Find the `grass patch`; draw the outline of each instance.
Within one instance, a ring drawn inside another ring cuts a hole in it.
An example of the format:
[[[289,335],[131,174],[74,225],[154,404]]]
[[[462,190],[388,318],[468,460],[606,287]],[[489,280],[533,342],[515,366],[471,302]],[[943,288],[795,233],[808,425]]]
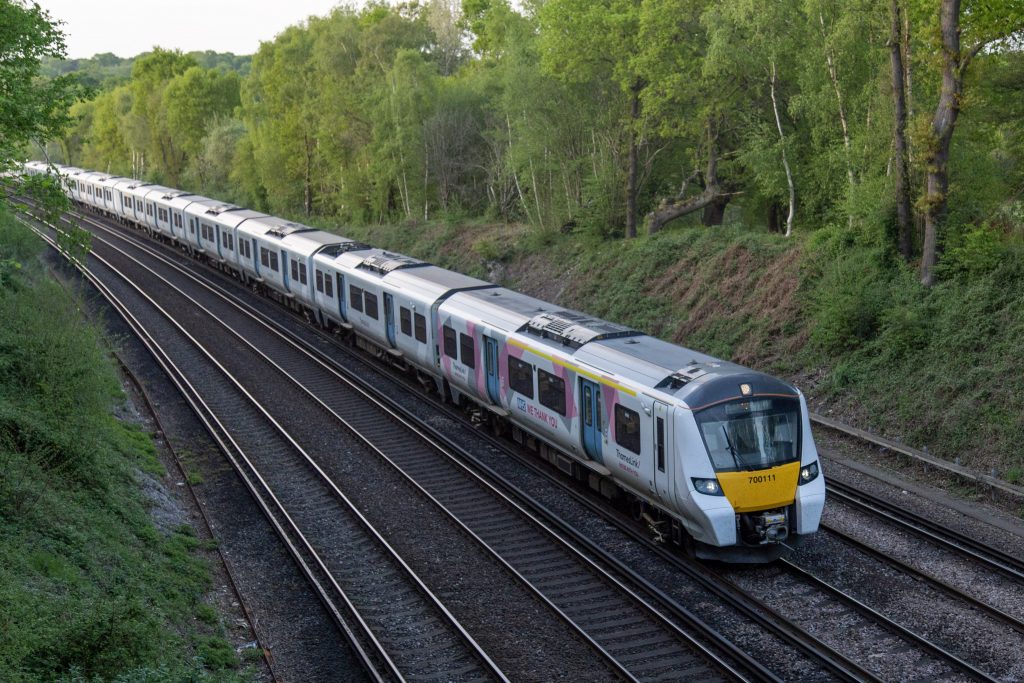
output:
[[[106,354],[99,331],[81,317],[78,302],[49,279],[37,257],[41,247],[35,237],[0,209],[0,260],[8,264],[0,281],[0,410],[0,562],[0,672],[5,683],[36,681],[239,681],[233,650],[210,634],[195,632],[192,625],[206,613],[201,598],[211,583],[209,568],[195,553],[199,543],[190,528],[163,535],[153,527],[135,478],[137,470],[163,474],[149,435],[112,417],[112,410],[123,397],[112,362]]]

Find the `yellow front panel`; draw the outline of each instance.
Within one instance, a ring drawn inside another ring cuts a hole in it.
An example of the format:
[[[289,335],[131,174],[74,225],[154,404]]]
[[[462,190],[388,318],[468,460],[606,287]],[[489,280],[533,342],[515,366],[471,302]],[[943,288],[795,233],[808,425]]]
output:
[[[800,470],[800,461],[764,470],[717,473],[717,477],[723,492],[737,513],[750,512],[786,506],[793,503]]]

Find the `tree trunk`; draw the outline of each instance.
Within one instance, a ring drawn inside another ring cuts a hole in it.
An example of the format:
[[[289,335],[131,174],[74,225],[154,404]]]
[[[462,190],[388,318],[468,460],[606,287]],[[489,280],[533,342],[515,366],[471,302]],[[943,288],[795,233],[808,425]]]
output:
[[[907,115],[904,76],[905,72],[902,57],[902,48],[900,8],[897,0],[890,0],[891,28],[889,43],[891,63],[892,88],[894,104],[894,150],[895,194],[897,221],[898,249],[905,260],[909,261],[912,256],[911,210],[909,196],[908,155],[906,133]]]
[[[309,217],[312,212],[313,195],[312,188],[312,164],[310,147],[308,137],[306,140],[306,152],[304,182],[304,204],[305,216]]]
[[[792,235],[793,222],[795,211],[795,187],[790,167],[787,159],[785,147],[785,138],[781,124],[776,95],[776,67],[773,59],[770,65],[770,92],[772,104],[778,131],[782,145],[782,161],[786,175],[789,194],[789,206],[786,224],[785,236],[788,237]]]
[[[855,186],[855,177],[853,171],[851,145],[846,114],[840,87],[837,68],[831,52],[826,43],[825,48],[825,55],[827,70],[837,98],[838,112],[842,130],[849,189],[851,194]],[[825,24],[823,14],[819,12],[819,21],[821,26],[823,40],[827,40]],[[848,226],[852,228],[853,224],[853,214],[848,209]]]
[[[937,262],[938,231],[946,215],[947,209],[949,180],[948,175],[948,165],[950,145],[960,107],[963,83],[963,68],[967,65],[960,52],[960,0],[942,0],[940,11],[940,32],[942,43],[942,80],[938,103],[932,121],[933,139],[927,154],[926,166],[927,170],[926,192],[924,204],[925,230],[921,264],[921,283],[929,288],[935,284],[934,268]]]
[[[632,96],[630,114],[629,147],[626,198],[626,225],[625,234],[626,238],[635,238],[637,234],[637,187],[638,165],[638,146],[636,126],[639,119],[639,110],[640,106],[639,97],[640,87],[636,84],[632,90]]]
[[[725,195],[719,195],[704,207],[702,218],[702,225],[709,227],[722,225],[724,218],[726,208],[732,197]]]
[[[668,223],[692,212],[703,209],[718,199],[722,194],[717,175],[717,153],[715,145],[715,140],[709,124],[708,131],[708,163],[704,179],[704,189],[701,194],[683,200],[683,196],[687,183],[684,183],[679,196],[673,201],[664,200],[658,207],[646,216],[646,221],[648,228],[648,233],[652,235],[658,232]]]

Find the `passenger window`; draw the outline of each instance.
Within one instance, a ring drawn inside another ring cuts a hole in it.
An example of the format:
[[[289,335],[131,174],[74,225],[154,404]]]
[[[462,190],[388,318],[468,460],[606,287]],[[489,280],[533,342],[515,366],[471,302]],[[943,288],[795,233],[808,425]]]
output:
[[[538,368],[537,375],[538,395],[539,401],[542,405],[564,416],[566,415],[565,383],[563,379],[557,376]]]
[[[533,366],[509,355],[508,360],[508,367],[509,385],[512,390],[531,399],[534,397],[533,374]]]
[[[449,326],[445,325],[443,328],[443,338],[444,354],[450,358],[457,359],[457,340],[455,330]]]
[[[278,254],[276,251],[272,251],[268,250],[269,255],[270,267],[273,271],[277,272],[279,271],[278,258]]]
[[[304,285],[308,284],[308,280],[307,267],[305,263],[299,263],[299,278],[300,282]]]
[[[615,405],[615,427],[617,444],[633,452],[639,454],[641,450],[640,421],[638,413],[620,404]]]
[[[365,300],[365,314],[374,319],[378,319],[378,303],[377,296],[369,292],[364,292]]]
[[[322,271],[316,270],[315,273],[315,286],[317,291],[323,293],[324,291],[324,279]]]
[[[422,343],[426,343],[427,341],[426,325],[425,316],[415,312],[414,317],[414,327],[416,340]]]
[[[350,288],[350,306],[355,310],[361,312],[363,311],[363,290],[353,285]]]
[[[324,287],[325,295],[330,298],[333,298],[333,283],[330,274],[325,274],[324,279]]]
[[[461,359],[463,364],[470,368],[475,368],[475,343],[473,338],[464,334],[460,334],[460,343]]]
[[[295,260],[291,260],[291,276],[294,281],[298,281],[299,279],[298,264]]]
[[[412,337],[412,329],[411,312],[408,308],[400,307],[400,329],[402,334]]]

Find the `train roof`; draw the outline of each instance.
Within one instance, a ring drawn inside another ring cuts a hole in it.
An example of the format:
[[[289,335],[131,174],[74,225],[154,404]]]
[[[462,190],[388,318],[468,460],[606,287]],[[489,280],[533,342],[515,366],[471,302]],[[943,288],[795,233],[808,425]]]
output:
[[[417,269],[432,266],[429,263],[394,252],[361,244],[355,242],[356,246],[338,254],[334,262],[337,266],[356,271],[362,274],[378,278],[378,279],[397,271],[407,269]]]
[[[414,268],[404,268],[390,271],[386,276],[387,283],[399,289],[409,289],[417,293],[422,294],[424,299],[434,301],[443,297],[451,292],[484,289],[497,288],[494,284],[453,271],[447,270],[431,264],[424,264]]]
[[[124,178],[114,182],[114,187],[122,192],[125,191],[134,189],[138,187],[150,185],[151,184],[141,180],[130,178]]]
[[[789,384],[766,374],[646,335],[603,340],[581,347],[574,355],[574,359],[675,398],[695,410],[725,400],[747,396],[798,396],[797,390]],[[742,384],[749,386],[746,394],[741,388]]]
[[[176,190],[165,186],[148,184],[137,186],[139,190],[138,194],[144,198],[152,201]]]
[[[246,232],[269,239],[279,241],[284,245],[295,251],[303,253],[314,253],[327,246],[352,242],[350,239],[314,228],[310,226],[278,217],[264,214],[254,218],[246,223]]]
[[[199,218],[207,218],[226,228],[231,229],[238,227],[241,223],[247,223],[264,217],[266,214],[250,209],[233,205],[207,205],[208,207],[204,212],[200,205]],[[202,202],[196,202],[202,205]],[[191,203],[188,208],[192,207]]]

